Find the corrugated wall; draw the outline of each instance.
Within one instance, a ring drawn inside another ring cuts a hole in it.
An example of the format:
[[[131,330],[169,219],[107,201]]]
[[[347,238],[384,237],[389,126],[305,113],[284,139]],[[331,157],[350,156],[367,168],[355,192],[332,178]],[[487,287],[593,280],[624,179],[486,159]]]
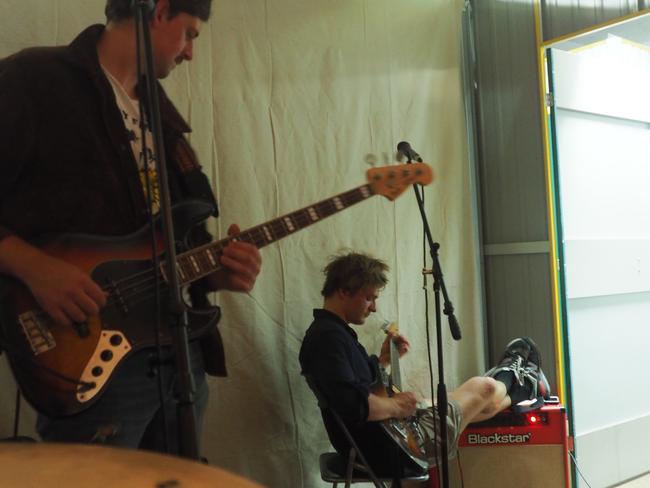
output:
[[[555,389],[555,369],[552,294],[550,271],[546,193],[542,136],[538,89],[534,7],[533,2],[506,2],[494,0],[471,1],[475,29],[477,68],[478,165],[484,257],[484,266],[489,355],[492,363],[501,356],[505,344],[514,337],[525,335],[535,338],[544,354],[544,368]]]
[[[513,337],[529,335],[537,341],[545,356],[545,370],[556,389],[552,288],[542,124],[540,108],[535,29],[535,0],[467,0],[473,19],[476,56],[477,165],[480,199],[488,346],[491,363],[499,358],[507,341]],[[573,0],[570,4],[565,0],[542,0],[541,7],[544,41],[555,38],[650,7],[650,0]]]
[[[642,9],[650,7],[650,2],[646,0],[573,0],[569,2],[565,0],[542,0],[542,12],[543,36],[545,41],[562,36],[636,12]]]

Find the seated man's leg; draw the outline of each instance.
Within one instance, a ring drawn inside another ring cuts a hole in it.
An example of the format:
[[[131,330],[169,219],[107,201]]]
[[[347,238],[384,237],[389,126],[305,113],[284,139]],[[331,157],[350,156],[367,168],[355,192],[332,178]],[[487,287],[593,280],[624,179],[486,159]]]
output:
[[[489,377],[474,377],[464,383],[457,389],[448,394],[448,401],[449,405],[447,419],[447,451],[450,457],[454,456],[457,449],[457,445],[460,434],[469,423],[487,419],[510,405],[510,399],[507,395],[506,384]],[[439,457],[440,438],[439,433],[439,418],[436,409],[430,408],[419,415],[420,425],[424,430],[428,439],[424,445],[428,460],[431,466],[436,465]]]
[[[469,423],[482,421],[490,418],[502,410],[510,406],[510,398],[507,394],[507,389],[505,384],[490,377],[474,377],[464,383],[457,389],[449,393],[449,398],[455,401],[460,409],[461,413],[460,431],[464,430]]]

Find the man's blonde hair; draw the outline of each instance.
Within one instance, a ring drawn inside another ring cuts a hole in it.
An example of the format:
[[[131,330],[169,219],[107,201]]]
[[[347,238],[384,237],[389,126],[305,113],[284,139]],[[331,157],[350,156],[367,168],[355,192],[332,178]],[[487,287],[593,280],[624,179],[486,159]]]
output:
[[[354,293],[366,286],[371,286],[379,288],[383,288],[388,282],[386,275],[389,268],[385,262],[362,253],[350,252],[349,253],[333,256],[323,270],[326,276],[325,282],[321,291],[322,295],[327,298],[338,290],[343,290]]]

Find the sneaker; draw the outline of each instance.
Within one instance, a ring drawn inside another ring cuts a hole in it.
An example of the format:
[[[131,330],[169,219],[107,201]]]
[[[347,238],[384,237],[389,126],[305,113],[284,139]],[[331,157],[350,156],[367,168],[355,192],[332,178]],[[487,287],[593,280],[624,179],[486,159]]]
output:
[[[506,346],[503,357],[497,365],[486,372],[484,376],[494,377],[503,372],[512,372],[516,383],[523,385],[524,380],[523,371],[528,359],[530,352],[530,344],[520,337],[513,340]]]
[[[527,374],[537,378],[536,385],[533,392],[535,397],[540,397],[547,401],[550,397],[550,385],[545,375],[542,370],[541,365],[542,361],[541,354],[537,345],[532,339],[528,337],[522,338],[530,345],[530,352],[527,363],[525,367]]]

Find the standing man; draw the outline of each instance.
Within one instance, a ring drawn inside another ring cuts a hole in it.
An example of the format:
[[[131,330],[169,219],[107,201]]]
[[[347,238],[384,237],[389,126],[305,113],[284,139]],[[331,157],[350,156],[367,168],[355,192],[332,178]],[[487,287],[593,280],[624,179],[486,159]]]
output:
[[[142,154],[153,146],[149,130],[141,141],[136,54],[136,28],[131,0],[107,0],[105,9],[107,24],[87,27],[69,46],[26,49],[0,61],[0,248],[0,273],[17,279],[27,286],[38,303],[57,325],[71,327],[97,315],[110,297],[93,279],[76,266],[43,252],[31,242],[42,235],[66,233],[121,236],[135,232],[148,222],[147,188],[151,188],[152,212],[158,213],[158,197],[155,160],[145,169]],[[80,414],[59,418],[39,416],[37,428],[42,438],[48,441],[91,442],[163,450],[162,430],[156,422],[165,413],[172,451],[176,453],[175,372],[171,347],[164,347],[162,360],[153,359],[155,351],[146,348],[131,355],[118,367],[101,399]],[[210,14],[211,0],[156,0],[150,23],[155,77],[164,79],[178,64],[192,60],[194,43]],[[162,123],[173,203],[196,198],[212,204],[217,217],[217,209],[210,185],[184,135],[191,130],[159,86]],[[222,269],[191,286],[190,293],[194,306],[207,306],[206,292],[221,289],[245,292],[252,290],[261,266],[260,254],[253,245],[234,241],[226,247],[221,258]],[[193,341],[190,348],[199,429],[208,394],[200,342]],[[225,375],[225,365],[217,330],[212,336],[217,362],[214,372]],[[210,236],[202,225],[191,230],[192,245],[208,242]],[[157,374],[163,378],[163,392],[159,395]],[[230,226],[229,235],[239,231],[236,225]]]
[[[388,266],[383,262],[364,254],[351,253],[335,257],[325,268],[326,279],[321,293],[324,297],[324,308],[314,310],[314,320],[305,335],[299,355],[303,374],[310,377],[330,407],[321,412],[331,444],[346,459],[350,448],[349,443],[329,410],[338,412],[370,465],[379,475],[400,478],[411,461],[383,431],[378,421],[390,418],[404,418],[416,414],[417,399],[413,392],[402,392],[390,397],[374,394],[373,389],[377,383],[376,366],[385,367],[389,365],[389,341],[395,340],[401,356],[409,350],[409,343],[403,336],[387,337],[382,346],[379,358],[367,354],[365,349],[358,341],[356,333],[349,324],[362,325],[370,314],[376,311],[376,302],[379,293],[387,283]],[[527,361],[531,348],[526,340],[518,339],[508,345],[504,358],[495,372],[497,379],[490,377],[473,377],[449,393],[447,425],[448,429],[448,447],[450,454],[455,453],[459,435],[469,423],[487,419],[511,405],[511,394],[519,401],[528,397],[530,392],[513,381],[515,373]],[[420,423],[427,436],[425,451],[430,454],[429,463],[434,466],[437,457],[434,422],[438,423],[437,414],[431,408],[420,414]]]

